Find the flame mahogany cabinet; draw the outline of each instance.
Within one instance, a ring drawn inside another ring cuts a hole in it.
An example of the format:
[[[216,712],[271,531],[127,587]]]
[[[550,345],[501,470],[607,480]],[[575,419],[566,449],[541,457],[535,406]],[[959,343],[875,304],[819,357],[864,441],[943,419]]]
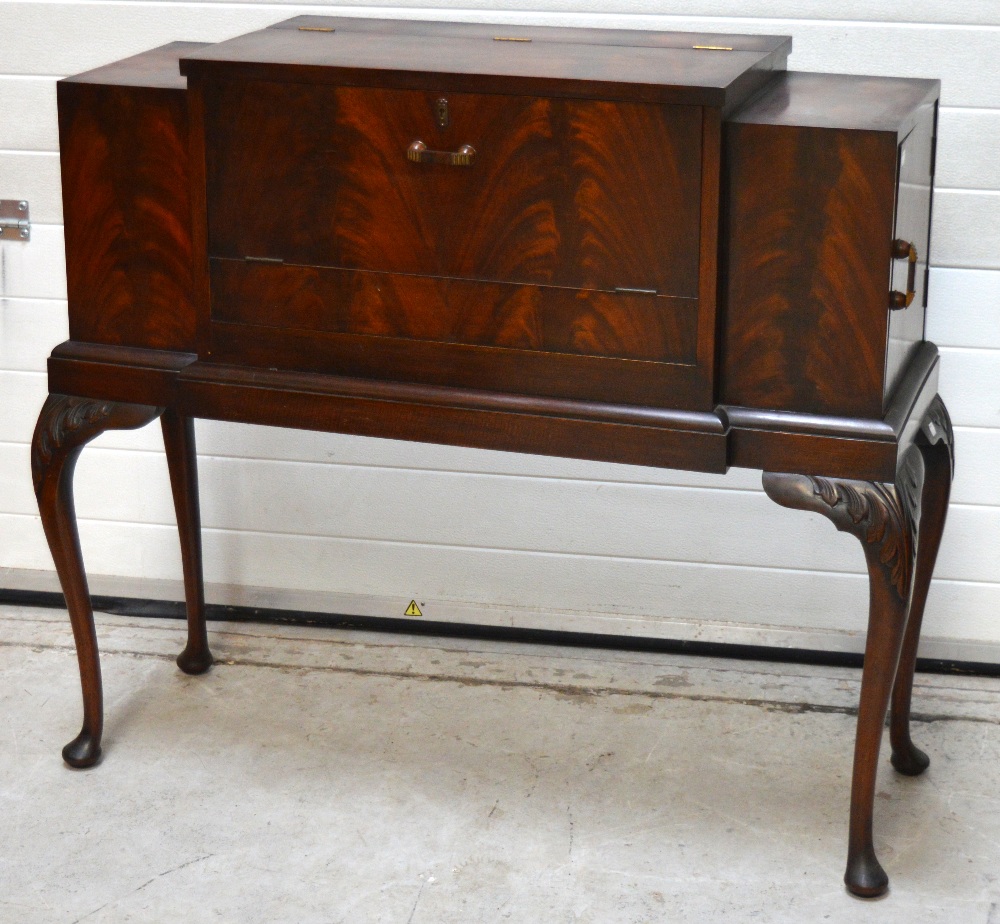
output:
[[[72,472],[83,445],[108,428],[133,428],[161,418],[181,537],[190,631],[179,667],[196,674],[211,666],[204,619],[193,417],[713,472],[737,466],[763,469],[766,494],[786,507],[820,512],[861,541],[870,574],[870,614],[855,746],[846,884],[858,896],[880,895],[889,882],[872,849],[872,813],[877,761],[887,712],[893,765],[901,774],[920,774],[929,763],[909,734],[910,697],[921,619],[944,522],[953,466],[953,431],[937,390],[938,350],[923,339],[938,81],[787,72],[790,38],[299,17],[221,44],[175,43],[58,83],[71,339],[49,357],[49,394],[35,431],[31,462],[40,511],[72,620],[83,685],[84,727],[62,754],[71,767],[89,767],[101,757],[102,695],[97,643],[73,507]]]

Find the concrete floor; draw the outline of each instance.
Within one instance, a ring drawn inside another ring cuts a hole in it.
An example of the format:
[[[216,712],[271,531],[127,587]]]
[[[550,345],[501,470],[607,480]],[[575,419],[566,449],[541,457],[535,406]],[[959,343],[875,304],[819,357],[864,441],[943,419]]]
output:
[[[877,804],[877,846],[893,884],[889,896],[873,903],[853,899],[842,888],[857,671],[236,624],[214,625],[211,636],[219,664],[203,678],[186,677],[171,662],[184,638],[180,623],[99,616],[108,711],[104,762],[94,770],[74,773],[62,764],[58,749],[79,730],[79,687],[66,615],[60,611],[0,607],[0,748],[0,922],[239,922],[465,924],[484,922],[904,922],[1000,923],[1000,680],[918,676],[916,740],[932,755],[932,769],[919,780],[897,776],[883,757]]]

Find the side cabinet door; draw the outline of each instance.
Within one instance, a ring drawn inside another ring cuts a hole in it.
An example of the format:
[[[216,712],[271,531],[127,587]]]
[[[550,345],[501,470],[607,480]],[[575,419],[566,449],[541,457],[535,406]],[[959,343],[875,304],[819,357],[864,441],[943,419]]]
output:
[[[923,340],[925,311],[927,300],[927,276],[935,136],[936,106],[928,105],[921,110],[917,123],[899,145],[897,177],[897,190],[894,229],[894,254],[890,276],[891,292],[912,300],[908,307],[891,310],[889,318],[889,332],[886,365],[886,383],[885,398],[887,403],[916,347]],[[903,252],[908,249],[903,245],[911,245],[915,256],[913,260]]]

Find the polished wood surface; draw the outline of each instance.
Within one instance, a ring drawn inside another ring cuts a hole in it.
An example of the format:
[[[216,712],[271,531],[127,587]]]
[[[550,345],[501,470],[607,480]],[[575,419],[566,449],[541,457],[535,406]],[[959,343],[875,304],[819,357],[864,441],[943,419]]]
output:
[[[402,29],[362,31],[332,26],[333,31],[267,28],[184,56],[180,66],[184,75],[233,79],[328,83],[339,85],[582,98],[596,100],[629,100],[662,104],[689,104],[731,108],[746,100],[766,83],[773,69],[783,69],[791,43],[784,37],[771,37],[724,47],[716,37],[691,34],[679,41],[679,34],[649,41],[653,33],[634,32],[629,40],[619,31],[616,44],[597,41],[593,33],[551,42],[541,32],[529,41],[504,41],[519,34],[496,25],[489,34],[441,23],[416,35]]]
[[[785,74],[726,125],[726,225],[729,234],[723,258],[725,332],[722,341],[721,399],[725,404],[863,417],[880,417],[922,337],[936,105],[937,81]],[[920,263],[918,294],[909,309],[892,311],[890,294],[899,283],[893,244],[899,238],[914,242]]]
[[[63,748],[62,755],[67,764],[75,768],[89,767],[100,761],[103,726],[103,692],[97,640],[89,591],[79,541],[73,491],[73,476],[80,453],[88,442],[107,429],[132,429],[143,426],[161,414],[162,408],[89,399],[50,393],[40,413],[33,436],[31,455],[31,471],[42,524],[66,600],[75,641],[83,695],[83,721],[80,733]]]
[[[385,379],[463,389],[484,390],[500,394],[531,395],[695,411],[717,416],[711,398],[711,386],[700,369],[690,365],[538,351],[386,337],[377,338],[361,334],[265,329],[249,325],[215,322],[212,329],[212,349],[208,361],[223,364],[242,364],[259,368],[355,376],[368,383]],[[712,466],[724,465],[724,454]]]
[[[700,45],[705,50],[728,48],[739,51],[766,53],[774,63],[774,70],[780,70],[792,48],[792,38],[788,36],[756,35],[729,33],[706,33],[629,29],[587,28],[528,24],[505,24],[432,20],[417,20],[405,18],[387,19],[368,17],[316,15],[300,15],[269,25],[268,29],[295,31],[329,31],[401,35],[416,38],[428,36],[475,38],[528,38],[549,43],[585,45],[689,49]]]
[[[937,110],[935,103],[926,103],[918,110],[916,123],[899,145],[897,160],[897,191],[893,237],[905,252],[907,243],[914,250],[914,263],[893,254],[890,285],[893,292],[907,297],[905,310],[890,311],[885,376],[885,394],[890,396],[897,386],[911,358],[923,339],[928,292],[930,256],[930,218],[932,201]],[[912,290],[907,291],[910,277],[914,282]]]
[[[765,92],[757,96],[727,119],[732,124],[754,124],[895,133],[900,141],[910,132],[927,106],[935,104],[940,93],[940,80],[784,71],[774,75]]]
[[[730,126],[729,242],[722,394],[727,404],[865,417],[881,416],[889,308],[888,303],[896,161],[895,138],[873,133],[849,133],[832,140],[833,129],[790,128],[742,124]]]
[[[828,415],[727,406],[725,411],[730,427],[729,463],[734,466],[763,469],[772,472],[823,472],[840,477],[892,482],[905,450],[917,438],[919,423],[927,412],[938,389],[939,363],[938,349],[924,340],[914,355],[882,418],[847,418]]]
[[[643,104],[296,84],[206,80],[191,92],[194,121],[195,166],[204,164],[205,178],[193,177],[193,187],[204,190],[210,265],[200,281],[201,357],[218,362],[542,394],[710,411],[713,405],[716,241],[704,228],[717,225],[720,118],[693,106],[656,107]],[[477,151],[472,167],[415,163],[405,155],[415,139],[430,139],[436,149],[456,150],[466,143]],[[381,274],[344,276],[343,269]]]
[[[179,71],[179,58],[185,54],[204,48],[206,43],[175,41],[76,75],[66,77],[59,81],[59,85],[84,84],[103,87],[112,86],[146,89],[169,89],[185,91],[187,87],[187,80]]]
[[[193,419],[197,417],[721,473],[730,465],[764,468],[766,492],[785,506],[821,512],[862,542],[872,591],[853,771],[847,886],[856,895],[875,896],[888,887],[872,837],[874,786],[882,728],[891,697],[892,763],[900,773],[918,774],[929,761],[909,737],[912,680],[923,610],[945,518],[954,454],[951,426],[938,396],[938,350],[923,338],[938,83],[930,81],[782,73],[789,39],[298,17],[255,34],[200,50],[175,45],[61,82],[59,95],[72,337],[49,357],[49,389],[31,450],[39,505],[77,639],[84,700],[84,729],[63,753],[73,767],[99,759],[103,718],[96,641],[73,510],[71,471],[82,445],[108,427],[137,426],[161,414],[180,536],[188,610],[188,644],[177,663],[190,674],[208,669]]]
[[[177,659],[177,664],[185,673],[196,675],[207,671],[213,662],[207,636],[202,560],[200,504],[198,488],[194,422],[193,418],[182,416],[175,408],[167,407],[160,419],[180,540],[188,626],[188,638],[186,646]]]
[[[923,458],[917,447],[910,447],[893,484],[840,480],[785,474],[763,474],[764,491],[781,506],[822,513],[840,530],[854,534],[862,544],[868,566],[870,589],[870,607],[854,759],[846,884],[858,896],[872,897],[885,893],[889,880],[875,854],[873,835],[873,813],[878,760],[885,720],[906,626],[916,560],[920,497],[924,478]]]
[[[355,334],[373,337],[503,347],[507,349],[615,357],[692,365],[696,363],[697,303],[694,299],[671,299],[643,293],[623,293],[552,286],[525,285],[309,266],[279,265],[232,260],[212,260],[213,317],[220,321],[270,328]]]
[[[950,417],[942,400],[936,397],[921,422],[920,432],[915,444],[922,455],[925,473],[920,504],[919,539],[908,619],[896,676],[892,692],[890,732],[893,768],[905,775],[918,776],[929,766],[930,758],[912,742],[910,731],[910,717],[914,674],[923,616],[946,519],[952,481],[954,476],[954,435]]]
[[[190,349],[194,343],[193,267],[187,103],[183,82],[176,72],[178,55],[202,46],[194,43],[176,43],[79,77],[60,81],[57,86],[66,244],[67,283],[71,336],[82,341],[168,349]]]
[[[448,127],[436,125],[436,93],[254,82],[213,84],[205,86],[209,252],[212,257],[266,257],[290,263],[602,290],[624,287],[656,290],[660,295],[698,298],[702,112],[697,106],[664,107],[523,97],[448,94]],[[467,143],[477,151],[471,169],[414,163],[405,156],[410,143],[420,138],[435,148],[454,150]],[[656,197],[643,191],[659,186]]]
[[[472,447],[506,449],[523,445],[541,447],[532,451],[553,455],[721,472],[726,471],[726,427],[719,414],[491,390],[397,382],[387,375],[381,382],[357,376],[291,372],[245,365],[198,361],[196,355],[91,345],[69,341],[56,348],[49,360],[49,388],[77,395],[160,402],[189,409],[193,416],[232,419],[242,400],[263,424],[426,441],[428,424],[440,421],[439,442]],[[559,438],[544,439],[538,435],[549,425],[561,429]],[[221,410],[197,407],[202,399]],[[642,450],[630,442],[640,438]],[[590,422],[609,425],[595,429]]]

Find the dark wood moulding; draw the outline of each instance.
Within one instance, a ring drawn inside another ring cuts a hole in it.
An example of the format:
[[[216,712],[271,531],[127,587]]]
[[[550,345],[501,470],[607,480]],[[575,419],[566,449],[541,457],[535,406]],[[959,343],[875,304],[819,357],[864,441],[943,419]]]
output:
[[[56,392],[110,400],[142,399],[142,403],[175,405],[198,417],[239,420],[239,407],[251,404],[262,424],[523,452],[522,439],[530,439],[536,453],[634,464],[723,472],[733,465],[779,472],[825,473],[831,477],[891,481],[900,462],[900,449],[912,444],[924,415],[937,393],[938,349],[924,342],[883,419],[841,418],[719,405],[710,413],[567,399],[324,374],[272,370],[200,361],[192,354],[66,342],[55,349],[49,361],[50,388]],[[679,452],[675,446],[696,433],[706,437],[692,453],[682,453],[684,464],[669,465],[661,460]],[[545,441],[533,435],[544,421],[557,421],[564,438]],[[642,448],[628,444],[642,428]],[[441,415],[440,432],[433,420]]]

